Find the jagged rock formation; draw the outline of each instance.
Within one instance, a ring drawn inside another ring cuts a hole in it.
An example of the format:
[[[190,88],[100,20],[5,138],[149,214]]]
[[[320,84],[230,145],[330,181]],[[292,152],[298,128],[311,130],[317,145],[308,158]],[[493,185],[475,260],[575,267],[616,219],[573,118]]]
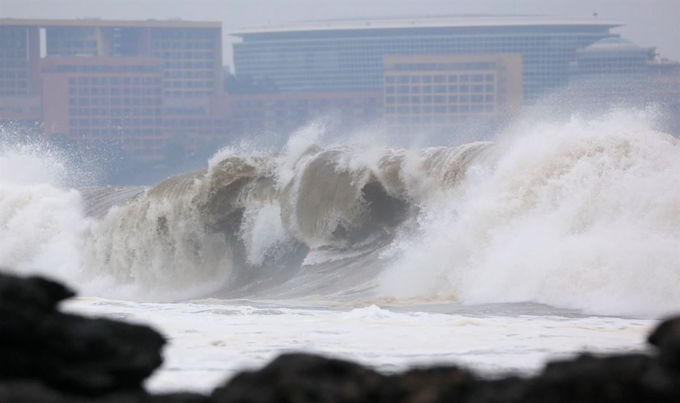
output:
[[[548,363],[544,371],[533,378],[513,376],[491,380],[485,379],[463,368],[452,366],[412,369],[403,373],[386,375],[355,363],[306,354],[284,354],[258,371],[242,372],[207,396],[189,393],[151,395],[142,388],[142,382],[162,363],[161,350],[166,340],[151,328],[104,319],[92,319],[62,313],[57,310],[59,302],[74,295],[70,289],[56,282],[38,277],[21,278],[0,274],[0,402],[5,403],[166,403],[426,403],[449,402],[479,403],[644,402],[680,402],[680,317],[671,318],[660,324],[649,337],[649,343],[657,348],[656,354],[626,354],[611,356],[582,355],[574,359]]]

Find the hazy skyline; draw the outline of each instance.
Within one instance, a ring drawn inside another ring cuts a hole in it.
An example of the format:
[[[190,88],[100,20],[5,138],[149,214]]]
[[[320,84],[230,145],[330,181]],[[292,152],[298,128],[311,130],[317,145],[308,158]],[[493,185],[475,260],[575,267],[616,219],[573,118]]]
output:
[[[328,19],[430,16],[480,13],[487,14],[536,14],[579,17],[588,17],[596,13],[598,18],[617,20],[626,25],[613,31],[641,46],[653,46],[661,56],[676,60],[680,59],[680,0],[598,0],[594,1],[536,0],[490,0],[486,1],[412,0],[209,0],[0,0],[0,18],[91,18],[114,19],[165,19],[178,18],[192,20],[221,21],[225,35],[245,27],[300,21]],[[226,46],[225,63],[231,64],[230,46]]]

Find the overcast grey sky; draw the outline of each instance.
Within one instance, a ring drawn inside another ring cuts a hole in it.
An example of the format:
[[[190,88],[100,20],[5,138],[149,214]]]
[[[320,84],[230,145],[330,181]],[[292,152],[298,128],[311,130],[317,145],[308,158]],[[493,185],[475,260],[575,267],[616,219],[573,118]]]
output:
[[[583,17],[598,13],[599,18],[614,19],[627,25],[614,31],[642,46],[655,46],[661,55],[673,59],[680,59],[680,0],[435,0],[0,0],[0,17],[25,18],[81,18],[96,17],[106,19],[161,19],[178,18],[190,20],[222,21],[225,34],[244,27],[296,21],[323,19],[452,15],[476,13],[495,14],[539,14]]]

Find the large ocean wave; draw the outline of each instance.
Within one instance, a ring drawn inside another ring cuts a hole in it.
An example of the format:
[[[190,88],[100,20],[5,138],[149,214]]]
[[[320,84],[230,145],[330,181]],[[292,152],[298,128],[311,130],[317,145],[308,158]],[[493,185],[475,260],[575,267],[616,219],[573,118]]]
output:
[[[336,301],[392,301],[396,303],[452,302],[466,304],[530,301],[598,313],[657,315],[680,308],[680,163],[680,141],[654,128],[653,119],[645,112],[619,111],[594,119],[573,118],[567,122],[526,122],[517,124],[492,142],[478,142],[452,147],[409,149],[348,144],[324,144],[322,129],[308,128],[292,138],[280,154],[226,148],[214,156],[205,170],[174,177],[150,188],[82,188],[75,191],[62,183],[58,159],[35,150],[6,146],[0,150],[0,265],[23,273],[38,272],[66,280],[87,294],[122,299],[165,301],[208,297],[266,299],[289,298],[318,298]]]

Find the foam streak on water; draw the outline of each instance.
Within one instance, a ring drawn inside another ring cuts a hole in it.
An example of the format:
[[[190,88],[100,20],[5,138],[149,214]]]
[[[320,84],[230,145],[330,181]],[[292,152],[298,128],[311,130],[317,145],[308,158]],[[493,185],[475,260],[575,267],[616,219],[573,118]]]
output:
[[[148,382],[147,386],[156,391],[189,390],[208,392],[241,370],[259,368],[282,352],[304,351],[353,360],[386,372],[400,371],[412,366],[454,363],[467,366],[487,374],[519,371],[525,374],[540,370],[546,360],[570,357],[581,351],[610,354],[634,351],[646,351],[645,337],[656,321],[598,317],[521,316],[495,316],[469,309],[465,313],[441,314],[426,312],[396,312],[372,306],[350,309],[291,308],[273,304],[244,305],[247,301],[227,305],[212,300],[188,304],[157,304],[107,301],[96,299],[82,299],[68,304],[67,309],[78,313],[151,324],[170,338],[164,365]]]

